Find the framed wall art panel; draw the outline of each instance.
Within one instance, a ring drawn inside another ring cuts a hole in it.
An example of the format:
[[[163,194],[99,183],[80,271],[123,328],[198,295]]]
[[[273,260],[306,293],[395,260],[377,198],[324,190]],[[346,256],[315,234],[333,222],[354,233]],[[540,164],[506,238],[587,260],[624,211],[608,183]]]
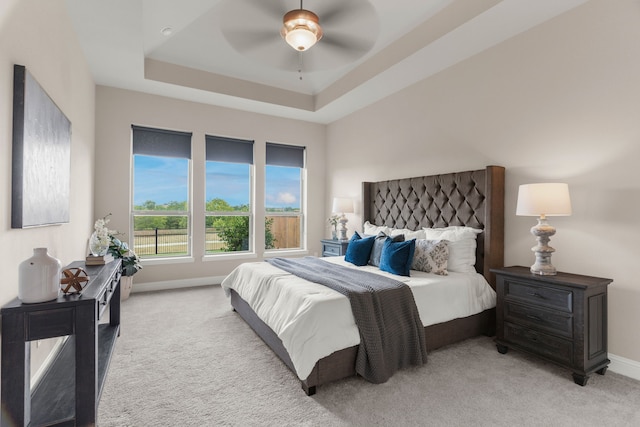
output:
[[[65,223],[69,223],[70,175],[71,123],[68,119],[23,65],[14,65],[14,86],[12,162],[12,228],[22,228]]]

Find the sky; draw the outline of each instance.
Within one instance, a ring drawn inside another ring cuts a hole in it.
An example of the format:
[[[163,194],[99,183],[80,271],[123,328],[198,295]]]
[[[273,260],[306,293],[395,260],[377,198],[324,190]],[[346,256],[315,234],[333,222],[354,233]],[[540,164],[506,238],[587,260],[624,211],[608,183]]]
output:
[[[182,202],[188,199],[188,159],[139,155],[134,155],[134,205],[140,205],[148,200],[152,200],[159,204],[165,204],[172,201]],[[206,161],[206,201],[216,198],[222,198],[232,206],[249,204],[250,194],[250,180],[249,175],[250,165],[246,164],[216,162]],[[283,208],[287,207],[300,208],[300,168],[273,166],[267,166],[265,171],[267,192],[265,196],[265,204],[267,208]]]

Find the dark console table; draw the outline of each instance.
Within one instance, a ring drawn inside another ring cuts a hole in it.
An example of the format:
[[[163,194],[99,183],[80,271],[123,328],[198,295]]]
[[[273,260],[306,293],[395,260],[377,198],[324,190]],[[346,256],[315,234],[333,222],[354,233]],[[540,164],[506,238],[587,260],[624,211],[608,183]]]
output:
[[[84,262],[74,262],[69,267],[83,267],[91,279],[80,295],[59,295],[56,301],[32,304],[24,304],[17,298],[2,307],[2,349],[1,376],[2,426],[40,426],[44,425],[75,426],[96,426],[98,404],[116,339],[120,330],[120,280],[121,270],[120,259],[102,266],[85,266]],[[30,382],[30,342],[53,337],[66,337],[65,342],[36,386],[31,391]],[[108,323],[99,324],[109,306]]]

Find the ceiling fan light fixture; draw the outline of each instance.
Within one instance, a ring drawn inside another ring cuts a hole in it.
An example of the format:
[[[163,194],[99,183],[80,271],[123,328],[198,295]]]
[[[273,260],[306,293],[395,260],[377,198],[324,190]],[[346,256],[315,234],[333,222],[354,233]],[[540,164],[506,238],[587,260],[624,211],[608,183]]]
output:
[[[323,32],[319,23],[319,19],[317,15],[310,11],[302,9],[298,9],[287,12],[284,16],[283,21],[283,26],[281,30],[281,34],[288,44],[298,51],[304,51],[309,49],[318,41],[322,38]]]

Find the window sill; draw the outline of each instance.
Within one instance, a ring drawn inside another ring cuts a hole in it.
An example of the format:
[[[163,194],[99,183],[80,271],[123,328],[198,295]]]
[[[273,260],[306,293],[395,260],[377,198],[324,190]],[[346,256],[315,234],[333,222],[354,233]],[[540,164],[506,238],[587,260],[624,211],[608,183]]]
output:
[[[190,263],[195,262],[195,258],[188,256],[183,257],[169,257],[147,258],[141,259],[143,266],[152,265],[179,264]]]
[[[202,258],[202,262],[221,261],[243,259],[256,259],[258,258],[256,253],[242,252],[244,253],[230,253],[212,254],[204,255]]]
[[[304,249],[284,249],[282,250],[273,250],[264,252],[263,257],[265,258],[269,258],[285,256],[301,256],[309,254],[308,250]]]

